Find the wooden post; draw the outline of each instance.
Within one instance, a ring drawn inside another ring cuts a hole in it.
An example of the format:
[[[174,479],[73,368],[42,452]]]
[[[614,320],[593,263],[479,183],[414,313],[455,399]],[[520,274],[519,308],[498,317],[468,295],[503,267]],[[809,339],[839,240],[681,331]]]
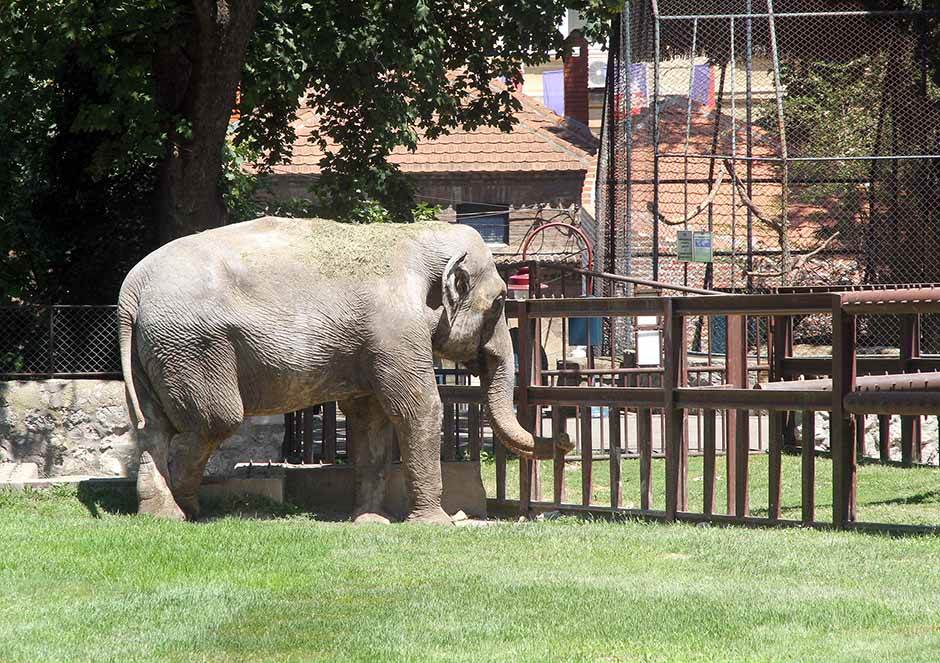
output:
[[[911,416],[903,415],[901,419],[901,440],[902,466],[912,467],[915,456],[918,463],[922,461],[921,420],[919,416]],[[911,370],[909,360],[920,356],[920,322],[919,315],[912,314],[901,316],[902,326],[900,348],[900,356],[901,372],[907,372]]]
[[[663,376],[663,402],[665,425],[666,486],[666,519],[674,522],[677,511],[688,509],[682,493],[683,486],[680,477],[682,473],[682,453],[684,421],[684,410],[675,404],[675,391],[682,383],[682,358],[684,346],[684,318],[676,313],[673,298],[662,298],[664,323],[663,344],[664,367]]]
[[[726,449],[727,497],[727,514],[742,517],[749,512],[748,497],[749,412],[745,410],[729,410],[727,414]],[[747,388],[747,318],[741,315],[728,315],[727,320],[727,382],[737,388]]]
[[[815,411],[803,411],[802,415],[801,456],[802,517],[802,523],[809,525],[815,521]]]
[[[853,417],[844,411],[844,397],[854,390],[856,368],[855,364],[856,324],[855,317],[842,311],[841,298],[834,294],[832,308],[833,345],[832,356],[832,409],[830,425],[830,446],[832,457],[833,479],[833,526],[841,530],[846,524],[855,520],[856,469],[856,449],[853,437]]]
[[[703,415],[703,513],[710,516],[714,510],[716,439],[716,411],[711,409],[704,409]]]

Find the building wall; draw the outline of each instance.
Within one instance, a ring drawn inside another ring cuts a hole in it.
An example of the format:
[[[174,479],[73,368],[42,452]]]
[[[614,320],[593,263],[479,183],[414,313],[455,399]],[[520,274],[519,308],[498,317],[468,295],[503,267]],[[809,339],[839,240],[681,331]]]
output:
[[[42,477],[76,475],[103,476],[136,476],[140,452],[129,425],[125,402],[123,380],[49,380],[0,382],[0,462],[18,462],[37,463]],[[211,458],[207,471],[208,475],[223,476],[229,473],[237,462],[279,460],[283,438],[283,417],[251,417]]]

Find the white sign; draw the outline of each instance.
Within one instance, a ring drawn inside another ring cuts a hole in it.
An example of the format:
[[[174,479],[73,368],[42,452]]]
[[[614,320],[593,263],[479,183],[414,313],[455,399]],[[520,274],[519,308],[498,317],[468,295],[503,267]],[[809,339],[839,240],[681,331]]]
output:
[[[658,366],[660,363],[660,330],[639,330],[637,333],[637,366]]]

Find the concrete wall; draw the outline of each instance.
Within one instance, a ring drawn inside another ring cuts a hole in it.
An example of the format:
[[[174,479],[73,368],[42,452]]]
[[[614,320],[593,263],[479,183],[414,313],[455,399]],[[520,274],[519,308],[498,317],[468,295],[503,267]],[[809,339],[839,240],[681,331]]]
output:
[[[128,420],[124,399],[124,384],[118,380],[42,380],[38,381],[0,381],[0,462],[14,461],[36,463],[43,477],[73,475],[108,476],[132,476],[136,474],[139,455]],[[217,477],[229,473],[237,462],[279,460],[283,433],[283,417],[252,417],[215,453],[206,472]]]

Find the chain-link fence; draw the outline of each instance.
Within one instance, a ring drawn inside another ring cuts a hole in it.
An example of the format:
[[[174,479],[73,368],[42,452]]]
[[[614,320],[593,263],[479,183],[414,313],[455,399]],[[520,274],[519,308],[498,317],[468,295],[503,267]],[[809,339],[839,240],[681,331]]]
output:
[[[0,307],[0,379],[47,377],[84,377],[119,378],[121,374],[115,306],[21,305]]]
[[[940,282],[940,78],[931,50],[940,31],[940,11],[912,11],[900,2],[830,2],[823,0],[640,0],[631,2],[613,31],[598,183],[601,264],[610,271],[705,288],[750,292],[781,286]],[[862,346],[897,346],[898,324],[881,319],[860,327]],[[830,331],[808,318],[794,330],[798,341],[827,345]],[[940,352],[940,321],[923,320],[923,351]],[[684,230],[710,241],[711,262],[703,254],[687,256]]]

